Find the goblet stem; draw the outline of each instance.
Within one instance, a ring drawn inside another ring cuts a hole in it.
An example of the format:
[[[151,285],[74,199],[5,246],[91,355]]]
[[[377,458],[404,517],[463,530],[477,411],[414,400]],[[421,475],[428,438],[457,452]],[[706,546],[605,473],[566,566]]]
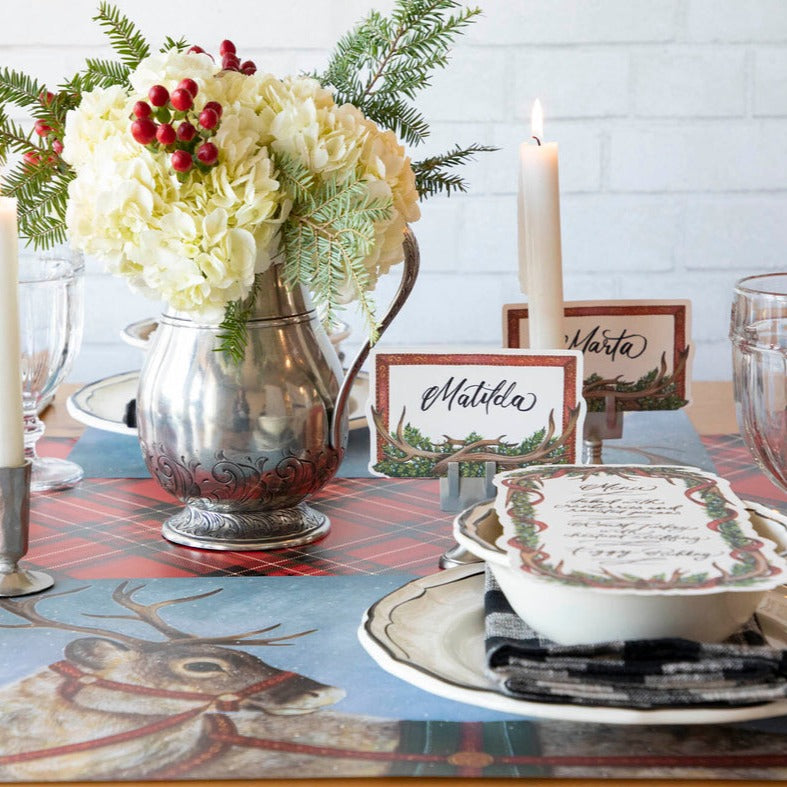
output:
[[[58,490],[70,488],[77,484],[83,477],[83,469],[75,463],[67,460],[50,457],[40,457],[36,450],[36,444],[45,431],[45,426],[34,410],[26,410],[24,412],[24,434],[25,458],[32,463],[31,482],[31,491],[37,492]]]
[[[45,431],[45,426],[38,416],[34,409],[32,412],[24,411],[24,449],[25,459],[34,462],[39,460],[36,448],[36,444]]]

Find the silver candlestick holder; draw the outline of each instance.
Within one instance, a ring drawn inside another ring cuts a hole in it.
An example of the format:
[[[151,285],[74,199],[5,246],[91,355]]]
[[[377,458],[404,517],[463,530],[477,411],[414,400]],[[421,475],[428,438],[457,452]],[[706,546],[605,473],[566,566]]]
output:
[[[45,590],[54,584],[54,580],[45,573],[19,568],[18,561],[28,552],[30,488],[32,464],[29,460],[24,465],[17,467],[0,467],[0,597],[11,597],[31,594]]]

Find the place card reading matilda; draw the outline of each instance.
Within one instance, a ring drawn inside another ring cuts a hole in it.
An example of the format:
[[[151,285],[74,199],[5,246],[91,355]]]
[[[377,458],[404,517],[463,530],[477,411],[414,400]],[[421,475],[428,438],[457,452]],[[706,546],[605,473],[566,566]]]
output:
[[[369,406],[371,445],[370,471],[375,475],[405,477],[445,476],[450,462],[457,462],[463,476],[482,476],[487,460],[503,467],[521,467],[529,464],[579,461],[585,405],[581,397],[582,357],[578,351],[537,351],[505,350],[446,353],[408,349],[374,353]]]
[[[758,536],[743,505],[724,479],[688,466],[592,465],[526,468],[496,475],[496,509],[504,531],[503,541],[512,566],[535,577],[567,585],[639,594],[710,593],[726,590],[755,591],[777,587],[787,578],[787,565],[774,551],[772,543]]]
[[[583,389],[589,412],[604,411],[606,399],[614,397],[616,410],[664,410],[679,409],[688,403],[690,350],[689,342],[690,302],[685,300],[628,300],[624,301],[585,301],[567,302],[565,306],[565,347],[583,352],[585,373]],[[505,347],[524,348],[528,346],[528,305],[510,304],[504,306],[503,333]]]

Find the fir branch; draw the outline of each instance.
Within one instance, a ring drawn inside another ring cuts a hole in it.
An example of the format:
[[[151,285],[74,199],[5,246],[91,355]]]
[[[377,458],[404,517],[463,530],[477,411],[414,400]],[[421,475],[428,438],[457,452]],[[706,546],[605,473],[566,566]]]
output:
[[[466,192],[467,186],[466,181],[456,173],[450,173],[445,170],[460,166],[473,159],[478,152],[494,152],[499,148],[475,144],[472,144],[466,148],[461,148],[457,145],[446,153],[430,157],[414,163],[412,167],[416,177],[416,187],[422,199],[443,192],[448,196],[457,191]]]
[[[429,127],[423,115],[410,103],[418,92],[429,85],[434,71],[447,65],[451,48],[455,40],[480,13],[480,8],[463,6],[459,0],[396,0],[392,13],[387,17],[374,10],[352,30],[339,40],[324,73],[316,76],[324,85],[332,87],[338,103],[352,103],[378,125],[393,131],[407,144],[417,146],[428,137]],[[468,189],[465,180],[450,170],[467,162],[474,154],[495,149],[480,145],[473,145],[465,149],[456,147],[444,154],[427,158],[413,166],[419,195],[424,198],[440,193],[450,194]]]
[[[299,203],[309,202],[311,195],[315,182],[315,176],[306,166],[296,159],[286,155],[273,154],[272,158],[280,180],[284,188],[293,200]]]
[[[22,108],[33,108],[40,107],[41,103],[40,95],[45,91],[45,87],[35,79],[21,72],[5,68],[0,71],[0,106],[10,103]]]
[[[149,46],[134,24],[115,7],[106,1],[102,0],[94,18],[104,30],[112,46],[118,54],[122,62],[132,70],[143,60],[151,54]]]
[[[174,50],[178,52],[182,52],[188,48],[189,48],[189,44],[185,37],[182,37],[176,40],[169,36],[167,36],[159,51],[165,53]]]
[[[24,163],[7,175],[3,190],[8,189],[9,194],[15,194],[19,202],[18,215],[20,236],[36,249],[46,248],[66,240],[66,226],[65,219],[68,196],[68,185],[74,177],[73,171],[61,162],[52,164],[48,158],[42,158],[39,164],[34,166]],[[23,178],[27,182],[22,185]]]
[[[236,364],[240,364],[244,358],[248,340],[247,323],[251,319],[261,284],[260,276],[256,276],[247,298],[229,303],[225,310],[224,318],[220,325],[221,333],[218,334],[219,345],[216,350],[229,356]]]
[[[66,102],[70,104],[69,108],[76,108],[80,104],[82,94],[88,92],[98,87],[98,80],[100,75],[94,72],[85,71],[76,74],[58,86],[58,98],[63,97]]]
[[[386,94],[376,94],[368,99],[363,113],[372,119],[378,124],[393,131],[407,143],[415,146],[420,144],[428,137],[429,131],[428,123],[419,111],[406,103],[403,99],[390,96]]]
[[[319,78],[322,83],[333,87],[339,103],[349,102],[355,105],[368,117],[389,128],[390,115],[378,116],[375,110],[388,108],[394,101],[404,106],[402,96],[413,100],[416,93],[429,85],[433,70],[446,66],[451,46],[455,39],[480,12],[479,8],[465,8],[456,0],[397,0],[390,18],[373,11],[354,29],[340,39],[325,72]],[[407,134],[406,122],[403,127]]]
[[[341,181],[331,178],[317,185],[304,166],[289,157],[279,155],[276,159],[279,176],[292,201],[292,206],[282,229],[282,250],[284,257],[284,279],[290,286],[301,282],[312,291],[316,306],[325,308],[324,318],[329,323],[335,319],[335,308],[348,286],[355,292],[362,313],[374,341],[378,330],[374,303],[368,292],[371,283],[369,272],[364,263],[375,244],[375,225],[390,218],[392,207],[390,200],[373,199],[369,194],[367,185],[355,175]]]
[[[97,86],[106,88],[115,85],[127,85],[130,72],[129,66],[123,63],[116,61],[89,58],[86,61],[86,68],[85,75]]]
[[[27,133],[20,125],[11,120],[5,115],[4,108],[0,108],[0,163],[6,163],[9,153],[18,153],[22,154],[32,150],[40,154],[42,150],[38,144],[32,140],[32,133]]]

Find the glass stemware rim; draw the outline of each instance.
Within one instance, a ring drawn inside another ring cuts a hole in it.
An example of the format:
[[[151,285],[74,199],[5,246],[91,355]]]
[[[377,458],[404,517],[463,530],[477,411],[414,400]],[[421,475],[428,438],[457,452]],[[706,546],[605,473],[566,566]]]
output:
[[[37,257],[33,254],[19,253],[19,285],[33,284],[43,282],[64,281],[81,275],[84,271],[84,262],[75,260],[67,255],[61,255],[49,257]],[[23,276],[23,264],[24,260],[28,261],[49,264],[63,264],[63,272],[49,273],[44,272],[37,275]]]
[[[787,272],[783,271],[758,274],[745,277],[737,281],[735,287],[735,291],[740,293],[769,296],[783,297],[787,297]],[[771,289],[749,285],[759,281],[768,279],[775,279],[784,282],[784,287],[780,290],[775,288]]]

